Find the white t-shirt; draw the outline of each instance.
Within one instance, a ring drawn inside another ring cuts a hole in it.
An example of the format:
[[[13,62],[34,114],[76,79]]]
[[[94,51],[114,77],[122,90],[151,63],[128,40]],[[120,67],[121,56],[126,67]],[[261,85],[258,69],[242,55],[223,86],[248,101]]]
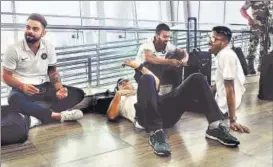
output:
[[[166,49],[160,52],[157,52],[153,43],[155,36],[144,41],[140,46],[135,60],[139,62],[139,63],[143,63],[145,61],[144,54],[144,50],[150,50],[154,55],[158,57],[165,58],[168,52],[174,52],[176,50],[176,46],[175,46],[169,42],[167,44],[165,48]],[[171,91],[172,90],[172,86],[170,85],[160,85],[160,90],[159,94],[162,95],[167,93]]]
[[[137,104],[137,95],[133,95],[126,97],[127,96],[122,96],[121,99],[120,108],[120,112],[121,116],[122,116],[131,121],[132,122],[134,122],[135,118],[136,112],[134,105],[136,102]]]
[[[244,94],[245,90],[246,90],[244,86],[245,80],[245,75],[244,75],[242,67],[238,58],[235,52],[228,46],[224,48],[217,54],[216,59],[216,64],[217,68],[216,69],[215,80],[217,92],[216,93],[215,98],[222,112],[224,113],[228,112],[228,107],[226,95],[226,92],[224,84],[224,80],[234,80],[235,99],[236,101],[236,108],[238,108],[241,102],[243,94]]]
[[[38,51],[35,56],[29,47],[24,39],[8,47],[5,53],[4,52],[3,64],[2,64],[5,69],[13,72],[13,76],[17,79],[26,84],[32,84],[36,85],[41,84],[47,81],[48,81],[48,76],[47,72],[48,70],[48,66],[55,65],[57,62],[57,60],[54,46],[52,45],[48,42],[43,39],[42,39],[40,43],[40,47]]]
[[[144,50],[148,50],[153,51],[151,52],[155,54],[154,55],[164,58],[165,58],[165,57],[169,51],[170,52],[177,50],[176,49],[176,47],[172,44],[169,42],[167,44],[164,51],[160,52],[157,52],[154,45],[153,40],[154,42],[154,37],[152,38],[150,38],[144,41],[140,46],[136,57],[136,61],[140,62],[138,63],[143,63],[145,61],[144,56]]]

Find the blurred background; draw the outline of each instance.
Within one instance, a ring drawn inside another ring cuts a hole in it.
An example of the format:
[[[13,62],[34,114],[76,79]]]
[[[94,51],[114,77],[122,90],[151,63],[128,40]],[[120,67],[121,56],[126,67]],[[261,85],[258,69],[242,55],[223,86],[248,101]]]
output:
[[[85,89],[89,93],[96,90],[112,89],[117,79],[121,77],[132,79],[134,71],[121,67],[122,60],[133,59],[136,55],[139,45],[146,38],[153,37],[156,25],[163,22],[170,26],[172,30],[171,39],[174,44],[182,48],[186,49],[187,37],[187,17],[196,17],[198,22],[197,39],[198,47],[202,50],[207,50],[208,36],[213,26],[220,25],[225,25],[231,28],[234,34],[234,45],[242,47],[246,57],[249,35],[247,21],[240,15],[240,9],[245,1],[1,1],[1,58],[8,45],[12,44],[19,40],[23,39],[23,31],[27,17],[32,13],[39,13],[44,15],[49,25],[47,30],[48,32],[45,38],[49,40],[55,45],[58,59],[58,64],[64,84],[71,85]],[[6,98],[9,88],[1,81],[1,100],[2,104],[6,102]],[[212,81],[214,78],[214,73],[215,67],[213,63],[212,70]]]

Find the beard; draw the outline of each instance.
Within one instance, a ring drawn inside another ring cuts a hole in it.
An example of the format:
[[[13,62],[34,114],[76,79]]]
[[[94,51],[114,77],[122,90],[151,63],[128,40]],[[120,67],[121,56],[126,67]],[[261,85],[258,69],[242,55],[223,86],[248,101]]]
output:
[[[41,38],[41,36],[37,38],[35,36],[25,33],[25,39],[28,44],[33,44],[40,40]]]

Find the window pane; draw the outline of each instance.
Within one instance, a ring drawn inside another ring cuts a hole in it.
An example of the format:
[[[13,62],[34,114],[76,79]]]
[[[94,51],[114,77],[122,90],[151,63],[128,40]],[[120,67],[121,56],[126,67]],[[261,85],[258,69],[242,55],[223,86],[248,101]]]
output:
[[[130,27],[134,25],[133,21],[129,21],[129,20],[133,20],[133,13],[132,15],[133,10],[132,5],[132,1],[104,1],[104,7],[105,17],[108,18],[126,19],[130,19],[128,20],[116,20],[106,19],[105,22],[106,26],[122,26],[126,27],[130,26]]]
[[[13,23],[13,19],[11,15],[2,15],[1,13],[1,23]]]
[[[157,20],[161,19],[159,17],[159,2],[157,1],[136,1],[137,14],[137,18],[140,20]]]
[[[1,1],[1,12],[12,12],[11,3],[11,1]]]
[[[199,17],[198,19],[199,15],[199,1],[189,1],[190,5],[190,13],[192,17],[196,17],[199,22]],[[181,7],[180,8],[181,10]]]
[[[117,18],[132,19],[132,10],[133,12],[132,6],[132,2],[130,1],[104,1],[104,7],[105,17],[108,18]]]
[[[8,45],[10,45],[14,43],[14,31],[5,31],[1,30],[1,53],[4,53]]]
[[[76,18],[60,17],[53,17],[45,16],[45,18],[47,21],[48,25],[81,25],[81,20],[80,18]],[[29,16],[16,16],[16,20],[18,24],[19,23],[25,24],[28,17]]]
[[[222,24],[223,22],[224,1],[200,1],[200,15],[199,22],[202,23],[213,23]]]
[[[97,17],[97,1],[81,1],[82,11],[82,17]],[[97,19],[91,18],[83,18],[82,22],[83,24],[83,26],[97,26],[99,25],[99,21]]]
[[[240,10],[240,9],[245,2],[246,1],[227,1],[226,4],[226,23],[231,24],[229,23],[243,24],[247,24],[247,20],[241,15]]]
[[[181,1],[178,1],[178,10],[179,8],[178,13],[178,22],[185,22],[184,10],[184,6],[183,3],[185,2]]]
[[[163,18],[160,18],[164,21],[169,21],[170,19],[169,18],[169,14],[167,8],[171,7],[170,6],[169,4],[171,3],[168,1],[158,1],[160,2],[161,12],[161,17]]]
[[[80,16],[79,1],[16,1],[15,4],[16,8],[16,12],[21,13],[35,13],[35,12],[43,14],[63,15],[76,16]]]

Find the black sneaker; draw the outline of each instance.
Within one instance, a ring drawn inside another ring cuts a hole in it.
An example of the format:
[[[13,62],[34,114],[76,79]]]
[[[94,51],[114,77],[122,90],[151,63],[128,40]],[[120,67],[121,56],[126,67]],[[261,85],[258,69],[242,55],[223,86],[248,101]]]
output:
[[[206,132],[206,137],[210,139],[218,141],[224,145],[227,146],[231,147],[235,147],[239,145],[240,143],[237,138],[233,137],[229,132],[226,127],[221,124],[219,124],[218,128],[213,129],[209,129],[209,127]]]
[[[149,142],[152,147],[153,147],[155,154],[162,156],[167,156],[171,153],[169,143],[168,145],[166,137],[165,135],[163,131],[164,130],[158,130],[156,131],[151,133],[150,135]]]

